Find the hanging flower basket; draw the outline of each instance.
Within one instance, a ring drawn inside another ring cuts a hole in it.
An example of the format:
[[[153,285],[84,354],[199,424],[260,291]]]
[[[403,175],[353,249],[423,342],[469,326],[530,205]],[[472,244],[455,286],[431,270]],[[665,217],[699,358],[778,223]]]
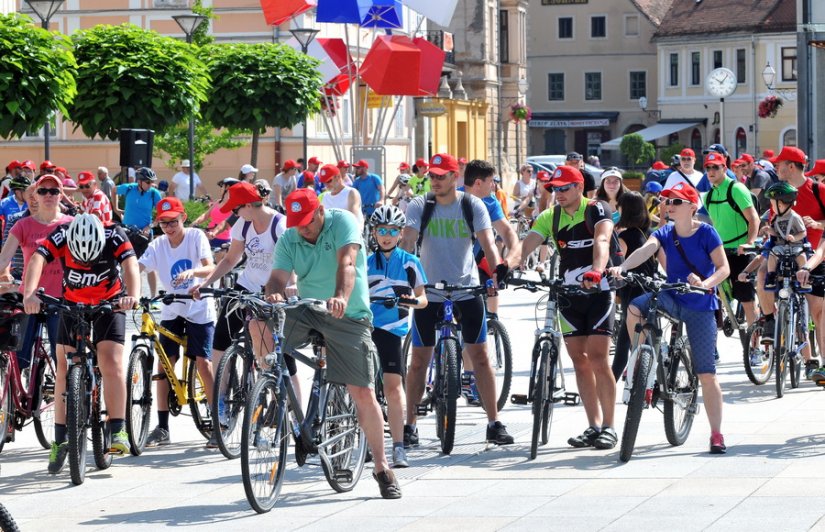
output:
[[[758,116],[761,118],[774,118],[783,104],[783,100],[776,96],[772,95],[767,97],[759,103],[758,112]]]
[[[329,116],[335,116],[340,106],[340,104],[337,97],[333,96],[323,96],[320,98],[321,110]]]
[[[532,112],[529,106],[519,103],[515,103],[510,108],[510,119],[517,123],[523,121],[530,121],[532,116]]]

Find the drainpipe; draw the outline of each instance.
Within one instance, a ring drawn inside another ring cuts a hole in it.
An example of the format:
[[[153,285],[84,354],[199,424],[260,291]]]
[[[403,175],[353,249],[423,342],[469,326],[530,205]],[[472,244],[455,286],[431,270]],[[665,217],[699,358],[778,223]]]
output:
[[[757,81],[756,44],[755,35],[752,35],[751,40],[752,70],[752,81],[751,85],[752,89],[752,100],[753,122],[754,154],[755,158],[759,158],[761,152],[759,144],[759,127],[757,105]]]
[[[280,173],[282,152],[281,133],[281,129],[277,127],[275,128],[274,157],[274,172],[273,176]],[[280,42],[280,28],[276,25],[273,29],[273,34],[272,38],[274,44]]]

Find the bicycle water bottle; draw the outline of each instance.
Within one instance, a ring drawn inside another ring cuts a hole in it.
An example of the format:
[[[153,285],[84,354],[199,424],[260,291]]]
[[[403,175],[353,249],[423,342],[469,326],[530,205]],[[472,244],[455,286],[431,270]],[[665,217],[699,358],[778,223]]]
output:
[[[663,341],[660,345],[660,352],[663,363],[666,367],[669,366],[670,360],[669,345]]]

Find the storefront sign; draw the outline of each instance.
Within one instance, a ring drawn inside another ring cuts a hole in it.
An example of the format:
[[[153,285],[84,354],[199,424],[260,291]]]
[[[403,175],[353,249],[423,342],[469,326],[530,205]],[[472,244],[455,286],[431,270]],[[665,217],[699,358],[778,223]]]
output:
[[[587,4],[589,0],[542,0],[541,5],[562,5],[583,4]]]
[[[380,95],[370,90],[368,94],[367,105],[368,109],[375,109],[385,107],[391,107],[393,103],[393,100],[391,96],[386,96]]]
[[[418,102],[417,107],[418,112],[423,116],[427,116],[432,117],[445,115],[447,111],[446,107],[442,104],[437,102]]]
[[[603,127],[609,126],[609,119],[580,119],[578,120],[531,120],[528,124],[529,127],[538,128],[580,128]]]

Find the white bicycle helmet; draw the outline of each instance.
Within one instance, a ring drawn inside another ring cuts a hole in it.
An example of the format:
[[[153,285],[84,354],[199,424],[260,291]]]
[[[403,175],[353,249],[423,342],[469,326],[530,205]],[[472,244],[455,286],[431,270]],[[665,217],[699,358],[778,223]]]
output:
[[[69,250],[74,259],[83,263],[91,263],[99,257],[105,246],[106,241],[104,228],[102,223],[98,217],[89,213],[85,213],[77,216],[73,219],[68,228],[66,234],[67,242]]]
[[[384,225],[394,226],[403,228],[406,224],[406,218],[403,212],[395,206],[391,205],[382,205],[377,208],[370,217],[370,222],[371,226]]]

